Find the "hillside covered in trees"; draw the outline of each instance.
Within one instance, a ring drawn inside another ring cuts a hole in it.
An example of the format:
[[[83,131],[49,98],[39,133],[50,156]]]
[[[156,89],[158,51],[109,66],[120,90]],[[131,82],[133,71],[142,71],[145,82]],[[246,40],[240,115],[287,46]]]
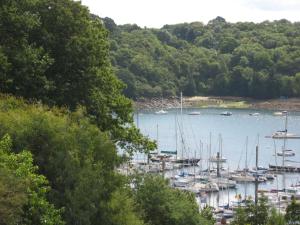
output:
[[[162,96],[173,96],[182,91],[185,96],[202,95],[220,95],[243,96],[263,99],[267,98],[300,96],[300,23],[292,23],[284,19],[272,22],[267,21],[257,24],[249,22],[230,23],[218,16],[206,25],[200,22],[166,25],[160,29],[141,28],[136,25],[116,25],[112,19],[108,18],[103,19],[105,26],[110,32],[110,38],[111,60],[118,77],[128,85],[124,93],[130,98]]]

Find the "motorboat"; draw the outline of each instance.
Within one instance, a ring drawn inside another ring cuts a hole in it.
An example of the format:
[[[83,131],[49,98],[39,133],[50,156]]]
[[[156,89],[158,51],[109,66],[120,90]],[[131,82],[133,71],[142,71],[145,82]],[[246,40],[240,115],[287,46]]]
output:
[[[189,112],[188,115],[198,115],[202,114],[198,111],[191,111],[193,112]]]
[[[234,175],[233,176],[232,174],[231,179],[238,182],[253,182],[255,181],[255,177],[251,175],[245,174],[236,174]]]
[[[213,182],[209,182],[207,183],[197,183],[193,184],[190,188],[192,191],[192,192],[196,193],[205,192],[218,192],[219,190],[219,188],[217,184]]]
[[[257,112],[253,113],[248,114],[251,116],[259,116],[261,114]]]
[[[265,176],[268,180],[274,180],[275,179],[275,175],[270,173],[266,173]]]
[[[300,136],[293,133],[289,133],[286,131],[278,131],[274,133],[273,133],[271,137],[275,139],[291,139],[296,138],[294,139],[300,138]]]
[[[160,110],[155,112],[155,114],[167,114],[169,112],[167,111],[166,111],[162,109]]]
[[[228,111],[225,111],[223,112],[219,115],[226,116],[231,116],[232,114],[232,113]]]
[[[274,112],[273,115],[276,116],[284,116],[289,112],[285,111],[280,111],[278,112]]]
[[[273,115],[276,116],[282,116],[284,114],[281,112],[274,112]]]
[[[295,152],[292,151],[294,150],[288,149],[286,150],[281,151],[283,152],[278,152],[277,155],[278,156],[292,157],[295,156]]]
[[[176,187],[186,187],[191,183],[192,179],[190,178],[185,177],[181,177],[173,181],[173,185]]]
[[[227,179],[227,178],[218,177],[216,178],[210,179],[210,182],[216,183],[218,185],[219,189],[235,188],[236,186],[236,181]]]

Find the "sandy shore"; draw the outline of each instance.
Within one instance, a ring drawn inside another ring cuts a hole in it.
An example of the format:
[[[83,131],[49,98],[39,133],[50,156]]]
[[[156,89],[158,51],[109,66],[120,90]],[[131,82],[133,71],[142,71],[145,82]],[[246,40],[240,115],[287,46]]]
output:
[[[249,98],[233,97],[225,96],[227,97],[207,96],[196,96],[192,97],[183,97],[183,107],[208,108],[208,107],[223,108],[239,108],[260,109],[279,110],[296,111],[300,111],[300,98],[280,99],[256,100]],[[141,109],[157,109],[180,108],[180,99],[177,97],[171,97],[166,99],[157,98],[147,99],[143,98],[139,99],[134,103],[136,108]]]

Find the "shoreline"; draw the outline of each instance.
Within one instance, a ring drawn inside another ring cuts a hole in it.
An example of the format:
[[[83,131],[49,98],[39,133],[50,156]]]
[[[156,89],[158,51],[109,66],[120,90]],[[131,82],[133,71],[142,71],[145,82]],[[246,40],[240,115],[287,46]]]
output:
[[[221,108],[228,109],[232,108],[239,109],[260,109],[275,110],[284,111],[282,110],[291,111],[300,111],[300,98],[274,99],[260,100],[248,98],[239,97],[223,96],[195,96],[191,97],[183,97],[183,108]],[[141,110],[161,109],[180,108],[180,97],[170,97],[168,98],[141,98],[135,101],[134,102],[134,108]]]

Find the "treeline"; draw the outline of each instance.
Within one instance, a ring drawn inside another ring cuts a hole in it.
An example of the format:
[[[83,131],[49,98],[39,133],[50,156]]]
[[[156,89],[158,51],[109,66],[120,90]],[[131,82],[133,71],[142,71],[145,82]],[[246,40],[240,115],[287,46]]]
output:
[[[131,98],[178,95],[181,90],[185,96],[202,95],[222,95],[243,96],[257,98],[274,98],[282,96],[292,97],[300,95],[300,22],[292,23],[284,19],[272,22],[267,21],[260,23],[245,22],[231,23],[220,17],[216,17],[206,25],[200,22],[166,25],[159,29],[140,28],[136,25],[116,25],[112,19],[108,18],[103,19],[105,26],[110,32],[111,61],[119,78],[126,83],[125,95]]]

